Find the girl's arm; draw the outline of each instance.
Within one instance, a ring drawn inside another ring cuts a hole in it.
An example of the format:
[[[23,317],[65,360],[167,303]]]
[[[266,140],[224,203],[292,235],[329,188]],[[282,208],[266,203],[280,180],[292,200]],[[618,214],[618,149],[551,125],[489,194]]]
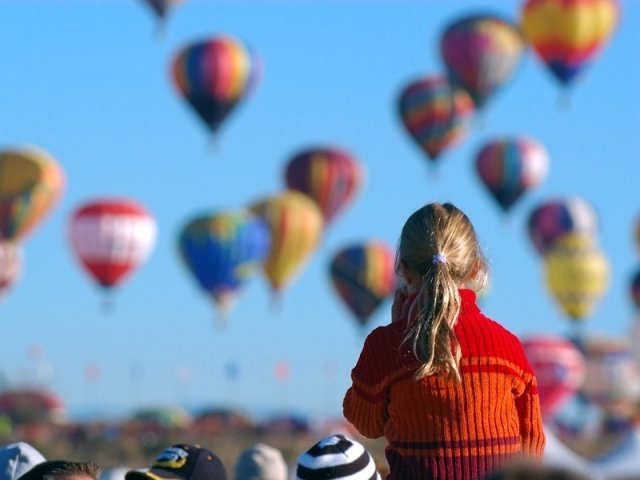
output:
[[[520,435],[523,448],[523,453],[531,457],[541,459],[544,453],[545,439],[543,427],[542,416],[537,389],[536,379],[532,374],[527,380],[525,389],[522,395],[516,398],[516,406],[518,413],[520,424]]]
[[[346,393],[343,402],[343,413],[346,419],[355,426],[362,435],[369,438],[377,438],[384,435],[384,429],[387,417],[387,403],[388,385],[384,382],[385,377],[384,373],[385,365],[380,359],[376,351],[378,349],[372,333],[366,340],[358,361],[351,374],[352,384]]]

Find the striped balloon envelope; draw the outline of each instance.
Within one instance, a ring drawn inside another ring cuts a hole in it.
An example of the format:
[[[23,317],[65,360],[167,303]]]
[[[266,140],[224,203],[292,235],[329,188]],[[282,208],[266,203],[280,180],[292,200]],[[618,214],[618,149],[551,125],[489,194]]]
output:
[[[274,292],[281,293],[292,280],[316,249],[322,236],[324,228],[324,222],[322,212],[314,201],[308,195],[292,190],[287,190],[278,194],[258,201],[250,206],[250,210],[265,221],[271,231],[271,248],[269,254],[263,264],[263,270]]]
[[[285,181],[289,189],[296,190],[306,194],[316,201],[322,212],[326,223],[331,222],[337,214],[343,211],[352,200],[361,187],[364,179],[364,169],[357,159],[345,150],[337,147],[316,147],[306,149],[299,152],[287,163],[285,174]]]
[[[0,298],[4,297],[5,294],[20,277],[22,273],[23,265],[23,258],[22,249],[17,243],[9,242],[0,242]]]
[[[364,243],[347,246],[341,249],[334,255],[330,264],[330,278],[336,292],[341,300],[354,316],[357,322],[364,327],[381,304],[394,293],[396,286],[396,277],[394,267],[395,252],[381,241],[369,241]]]
[[[504,212],[508,212],[524,193],[540,184],[547,175],[548,167],[548,158],[545,149],[537,142],[531,139],[523,137],[496,139],[485,144],[479,151],[476,157],[476,170],[483,184]]]
[[[506,20],[492,15],[469,15],[458,19],[447,26],[440,39],[440,52],[451,82],[465,89],[471,96],[477,108],[481,108],[486,104],[487,100],[510,81],[521,61],[525,46],[524,41],[517,26]]]
[[[33,147],[22,147],[0,151],[0,240],[16,241],[24,239],[42,220],[50,211],[60,198],[64,185],[64,177],[63,172],[59,165],[46,151]]]
[[[531,242],[539,254],[545,255],[558,239],[567,234],[572,233],[584,234],[595,240],[598,234],[598,218],[592,206],[582,198],[575,196],[548,199],[537,206],[529,213],[527,224],[528,231]]]
[[[261,76],[262,72],[262,64],[258,57],[239,41],[227,36],[220,36],[188,45],[178,52],[173,61],[172,70],[173,78],[178,91],[189,104],[211,132],[216,133],[228,116],[250,92]]]
[[[414,81],[406,86],[401,93],[398,102],[398,111],[403,125],[409,134],[431,161],[436,161],[445,150],[450,148],[462,141],[469,128],[474,110],[474,105],[470,96],[463,90],[455,88],[450,84],[446,78],[439,76],[430,76]]]
[[[101,286],[107,289],[111,289],[121,282],[147,259],[155,243],[156,231],[155,221],[146,208],[131,199],[115,198],[105,198],[90,201],[83,204],[74,211],[70,220],[68,232],[70,244],[75,257],[90,276]]]
[[[181,230],[178,240],[179,252],[185,264],[202,290],[211,296],[217,308],[223,311],[228,310],[244,285],[260,269],[270,250],[271,240],[269,228],[264,221],[244,209],[214,212],[199,215],[190,220]]]
[[[579,348],[570,341],[553,335],[533,335],[523,339],[522,343],[527,357],[534,371],[536,377],[540,402],[543,414],[547,421],[556,414],[561,407],[581,388],[585,375],[585,363],[583,355]]]
[[[619,16],[619,8],[617,0],[526,0],[522,11],[521,23],[524,36],[537,56],[544,62],[553,76],[563,85],[568,85],[601,50],[616,28]]]

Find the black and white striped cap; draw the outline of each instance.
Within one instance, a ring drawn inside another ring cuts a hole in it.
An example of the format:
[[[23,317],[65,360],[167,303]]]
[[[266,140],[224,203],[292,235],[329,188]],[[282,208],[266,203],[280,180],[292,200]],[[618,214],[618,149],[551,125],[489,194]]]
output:
[[[353,480],[380,480],[380,476],[377,470],[373,459],[367,450],[359,443],[341,434],[337,434],[324,438],[299,457],[296,474],[296,480],[325,480],[330,479]]]

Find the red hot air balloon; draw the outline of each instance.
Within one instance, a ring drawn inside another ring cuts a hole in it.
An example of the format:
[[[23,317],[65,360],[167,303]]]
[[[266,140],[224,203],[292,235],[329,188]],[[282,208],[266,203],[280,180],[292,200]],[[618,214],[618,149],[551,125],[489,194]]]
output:
[[[289,189],[300,191],[314,199],[320,208],[327,224],[350,203],[362,184],[364,175],[363,168],[354,156],[341,149],[333,147],[319,147],[304,150],[296,154],[287,164],[285,175],[286,184]]]
[[[156,230],[155,221],[145,208],[133,200],[112,198],[91,201],[82,205],[73,213],[69,227],[69,238],[73,252],[87,272],[102,286],[108,289],[113,288],[118,284],[147,258],[155,242]]]
[[[401,120],[406,130],[431,161],[435,162],[445,150],[452,147],[463,139],[467,132],[470,125],[474,107],[473,101],[466,91],[453,87],[446,78],[439,76],[429,76],[413,82],[404,88],[400,95],[398,103],[398,109]]]
[[[239,41],[229,37],[217,37],[190,44],[181,50],[173,60],[172,73],[177,89],[213,133],[217,133],[226,118],[254,87],[262,73],[261,60]]]
[[[537,378],[539,397],[543,414],[547,419],[554,416],[563,405],[567,401],[581,388],[585,375],[585,362],[581,351],[571,342],[559,337],[547,335],[545,336],[532,336],[522,341],[525,352]]]
[[[522,137],[493,140],[484,145],[476,156],[476,168],[478,175],[492,196],[504,212],[508,212],[525,192],[541,183],[547,174],[548,166],[548,157],[543,147],[534,140]]]

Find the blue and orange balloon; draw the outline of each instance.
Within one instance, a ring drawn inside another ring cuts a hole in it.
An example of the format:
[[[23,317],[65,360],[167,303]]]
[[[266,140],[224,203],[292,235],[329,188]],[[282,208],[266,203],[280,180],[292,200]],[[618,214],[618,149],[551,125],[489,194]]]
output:
[[[504,212],[508,212],[524,193],[540,184],[546,176],[548,169],[548,158],[545,150],[537,141],[524,137],[516,137],[493,140],[487,143],[480,149],[476,157],[476,170],[483,184]]]
[[[230,308],[232,302],[250,277],[260,270],[262,264],[269,252],[271,244],[271,236],[266,224],[245,209],[232,211],[211,213],[197,216],[188,222],[181,230],[178,241],[179,251],[184,262],[202,290],[212,297],[215,306],[224,312]]]
[[[491,97],[511,79],[520,63],[525,44],[517,26],[506,20],[492,15],[470,15],[461,18],[450,24],[442,34],[440,42],[440,51],[450,79],[454,85],[459,85],[470,94],[477,108],[482,108]]]
[[[204,122],[208,129],[215,134],[228,116],[250,92],[261,76],[262,64],[258,57],[245,46],[233,38],[222,36],[191,44],[183,48],[174,58],[172,72],[177,89]]]
[[[430,76],[415,81],[406,86],[401,93],[398,102],[398,110],[403,125],[409,134],[431,161],[435,162],[445,150],[459,143],[464,137],[469,129],[474,109],[473,101],[466,91],[453,87],[446,78],[439,76]]]
[[[618,2],[614,0],[527,0],[522,11],[521,23],[524,36],[536,54],[546,65],[553,76],[563,85],[569,85],[583,70],[601,50],[616,28],[619,16]]]
[[[361,164],[354,156],[343,149],[335,147],[317,147],[306,149],[297,153],[287,164],[285,174],[286,185],[290,189],[299,191],[306,194],[316,201],[324,216],[325,224],[331,222],[337,214],[343,211],[352,200],[361,187],[364,179],[364,170]]]
[[[365,243],[351,245],[341,249],[334,256],[330,265],[330,275],[332,283],[339,297],[354,316],[360,326],[364,327],[384,300],[392,295],[396,287],[396,279],[394,267],[394,252],[390,247],[379,241],[370,241]]]

